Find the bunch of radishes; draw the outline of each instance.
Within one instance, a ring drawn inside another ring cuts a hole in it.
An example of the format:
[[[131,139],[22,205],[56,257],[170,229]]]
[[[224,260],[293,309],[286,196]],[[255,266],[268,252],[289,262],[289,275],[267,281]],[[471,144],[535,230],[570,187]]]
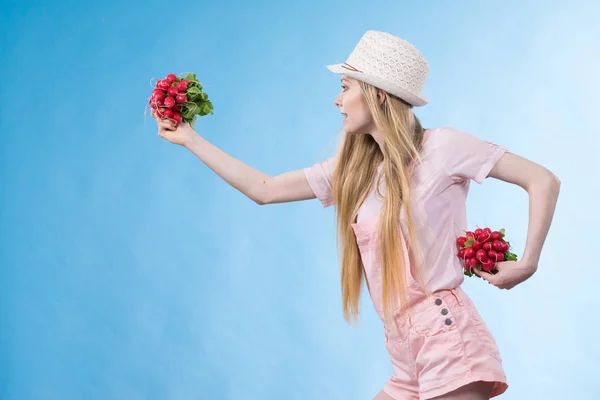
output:
[[[457,238],[457,245],[459,249],[457,256],[462,261],[464,268],[464,274],[468,276],[473,276],[473,269],[482,270],[493,274],[497,273],[496,266],[498,262],[507,261],[516,261],[517,257],[514,253],[510,252],[510,243],[504,240],[506,230],[494,231],[487,227],[482,229],[478,228],[473,232],[467,231],[465,235]]]
[[[209,99],[207,94],[202,92],[202,86],[193,73],[188,73],[183,79],[172,73],[167,75],[165,79],[157,80],[155,87],[148,102],[149,106],[153,109],[158,117],[171,119],[177,124],[184,122],[190,123],[192,127],[196,119],[197,115],[203,116],[209,114],[213,114],[213,106]]]

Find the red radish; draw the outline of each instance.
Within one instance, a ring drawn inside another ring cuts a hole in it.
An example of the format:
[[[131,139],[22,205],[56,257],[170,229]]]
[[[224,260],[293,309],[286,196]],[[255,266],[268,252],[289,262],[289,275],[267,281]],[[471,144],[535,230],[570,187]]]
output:
[[[168,93],[169,95],[174,97],[175,96],[179,93],[178,89],[175,87],[169,87],[168,89]]]
[[[509,250],[509,246],[508,243],[502,241],[500,242],[501,244],[501,252],[503,253]]]
[[[485,227],[487,228],[484,228],[484,232],[489,233],[490,233],[491,235],[492,231],[489,227]]]
[[[480,242],[476,240],[475,240],[472,245],[473,249],[477,251],[478,250],[482,249],[483,244]]]
[[[467,231],[465,235],[468,238],[473,237],[474,239],[474,233],[470,231]]]
[[[160,99],[164,99],[165,95],[165,92],[161,89],[154,89],[152,92],[152,96],[157,98]]]
[[[169,82],[165,80],[162,80],[157,83],[157,87],[163,90],[168,90],[169,86],[170,88],[170,84]]]
[[[465,249],[463,248],[459,250],[458,255],[457,253],[458,258],[463,259],[465,258]]]
[[[469,248],[465,248],[465,252],[464,254],[466,258],[471,258],[475,256],[475,250],[471,247],[467,247]]]
[[[493,260],[497,260],[497,257],[499,253],[494,250],[491,250],[487,252],[489,258]]]
[[[180,92],[185,92],[187,88],[187,83],[186,83],[183,81],[182,81],[178,83],[176,87]]]
[[[458,247],[464,247],[465,241],[468,239],[465,237],[460,237],[457,239],[457,243]]]
[[[160,96],[156,95],[152,95],[151,100],[152,103],[156,103],[160,101],[163,101],[164,97],[161,98]]]
[[[174,112],[172,117],[175,121],[178,124],[182,123],[182,115],[178,112]]]
[[[495,261],[500,262],[504,261],[505,258],[503,253],[497,253],[497,260]]]
[[[177,77],[176,75],[171,73],[167,75],[166,80],[170,83],[176,82],[177,81]]]
[[[475,258],[471,258],[467,259],[465,264],[469,266],[467,267],[474,268],[475,268],[479,266],[479,261]]]
[[[502,250],[502,242],[501,242],[497,240],[492,242],[492,246],[493,250],[498,251],[496,252],[501,252]]]
[[[164,115],[164,108],[158,108],[156,111],[157,116],[161,117],[161,119]]]
[[[476,252],[476,259],[483,262],[484,261],[488,259],[488,255],[486,251],[482,249],[481,249]]]
[[[162,100],[158,100],[156,103],[159,107],[163,107],[164,105],[164,100],[160,99]]]
[[[187,103],[188,100],[186,94],[180,93],[179,95],[178,93],[175,99],[177,103],[184,104],[182,103]]]
[[[492,241],[497,240],[501,240],[502,238],[502,234],[500,232],[496,231],[495,231],[491,233],[491,237],[490,237]]]
[[[189,81],[185,79],[182,79],[179,83],[183,85],[185,85],[186,89],[189,84]]]
[[[483,230],[480,228],[479,228],[474,231],[474,235],[475,237],[479,237],[479,235],[483,233]]]
[[[487,251],[493,250],[492,249],[492,244],[491,242],[487,242],[483,244],[483,249]]]
[[[180,106],[177,104],[173,106],[172,109],[175,112],[180,112],[181,110],[181,106]]]
[[[491,272],[493,269],[494,265],[494,261],[490,259],[487,260],[482,262],[482,269],[487,272]]]
[[[170,109],[168,108],[164,110],[163,114],[165,118],[171,118],[173,115],[173,111]]]
[[[483,243],[484,243],[490,240],[490,234],[486,232],[482,232],[478,237],[478,240]]]
[[[175,99],[173,97],[169,96],[167,96],[164,101],[165,108],[166,107],[170,108],[173,107],[175,104]]]

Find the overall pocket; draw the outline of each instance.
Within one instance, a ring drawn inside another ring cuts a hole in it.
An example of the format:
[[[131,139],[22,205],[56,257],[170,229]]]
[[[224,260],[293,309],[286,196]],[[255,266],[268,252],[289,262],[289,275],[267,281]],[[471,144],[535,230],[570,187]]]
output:
[[[473,304],[469,309],[470,317],[471,322],[477,333],[479,337],[480,342],[484,344],[485,347],[493,358],[502,363],[502,359],[496,342],[491,332],[484,321],[476,308]]]
[[[426,300],[430,304],[410,316],[414,331],[419,335],[423,337],[429,337],[441,335],[448,333],[457,333],[458,325],[454,313],[455,304],[449,304],[441,298],[435,296]]]

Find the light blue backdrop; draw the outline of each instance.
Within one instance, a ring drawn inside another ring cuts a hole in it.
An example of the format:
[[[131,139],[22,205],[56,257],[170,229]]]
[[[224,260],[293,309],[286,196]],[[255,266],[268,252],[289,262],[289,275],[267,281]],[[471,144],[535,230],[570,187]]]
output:
[[[365,295],[361,325],[348,326],[342,318],[333,214],[315,201],[259,207],[228,186],[190,153],[157,137],[155,121],[143,115],[151,78],[174,72],[195,71],[213,102],[216,114],[198,120],[197,130],[211,142],[250,165],[272,175],[311,165],[334,153],[342,120],[332,102],[339,90],[339,78],[326,70],[325,65],[344,61],[366,29],[385,30],[412,41],[430,59],[430,76],[424,91],[431,103],[416,112],[427,127],[449,125],[502,145],[553,170],[563,181],[558,209],[536,276],[511,292],[500,291],[478,280],[464,283],[499,343],[511,387],[502,399],[599,399],[600,351],[597,341],[599,309],[595,229],[598,222],[600,127],[600,51],[599,4],[591,2],[510,1],[499,3],[427,1],[181,2],[3,2],[0,17],[0,61],[2,101],[0,116],[0,394],[1,400],[188,399],[266,400],[285,399],[372,399],[392,372],[384,345],[382,327]],[[528,197],[522,189],[487,180],[481,187],[473,183],[469,206],[469,223],[506,228],[517,254],[522,254],[527,229]]]

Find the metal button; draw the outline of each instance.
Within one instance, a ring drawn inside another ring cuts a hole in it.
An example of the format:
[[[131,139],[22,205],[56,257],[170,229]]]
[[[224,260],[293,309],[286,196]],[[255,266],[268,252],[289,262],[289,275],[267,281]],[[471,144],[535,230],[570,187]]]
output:
[[[439,306],[440,305],[442,304],[442,300],[438,298],[438,299],[435,300],[435,304]]]
[[[441,313],[442,315],[446,315],[448,314],[448,310],[444,308],[445,309],[442,309]]]
[[[445,320],[446,325],[450,325],[452,323],[451,318],[450,320],[449,318]]]

